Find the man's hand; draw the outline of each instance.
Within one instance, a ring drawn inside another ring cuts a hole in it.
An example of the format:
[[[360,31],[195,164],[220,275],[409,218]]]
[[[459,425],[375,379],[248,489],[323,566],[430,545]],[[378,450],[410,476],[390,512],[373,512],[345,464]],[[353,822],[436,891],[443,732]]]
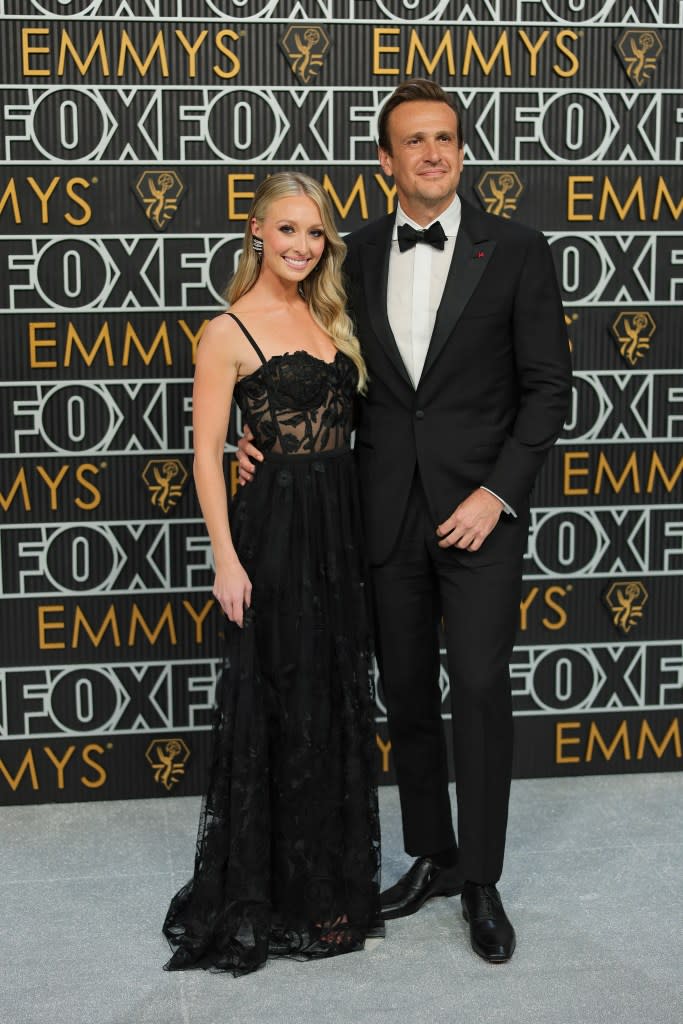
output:
[[[236,456],[239,468],[238,477],[240,486],[249,483],[253,480],[256,467],[254,463],[263,461],[263,454],[252,443],[253,435],[248,425],[245,423],[242,437],[241,437],[237,444],[237,451]]]
[[[454,546],[464,550],[477,551],[497,524],[504,506],[498,498],[483,488],[478,488],[457,506],[451,516],[437,527],[436,532],[441,539],[438,547],[447,548]]]

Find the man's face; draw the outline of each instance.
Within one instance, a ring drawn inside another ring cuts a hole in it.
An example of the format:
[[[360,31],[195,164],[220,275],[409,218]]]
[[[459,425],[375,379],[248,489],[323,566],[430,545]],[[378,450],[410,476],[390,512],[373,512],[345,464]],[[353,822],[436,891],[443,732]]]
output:
[[[380,165],[386,174],[393,176],[401,205],[407,213],[418,210],[433,212],[435,216],[450,204],[458,186],[463,165],[464,154],[457,141],[457,115],[447,103],[429,100],[415,100],[402,103],[390,113],[388,125],[388,134],[391,146],[391,153],[379,148]]]

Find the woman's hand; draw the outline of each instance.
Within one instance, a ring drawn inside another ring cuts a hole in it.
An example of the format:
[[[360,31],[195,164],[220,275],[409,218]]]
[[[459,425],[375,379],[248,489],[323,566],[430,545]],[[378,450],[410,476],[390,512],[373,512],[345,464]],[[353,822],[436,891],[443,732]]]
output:
[[[239,561],[237,560],[228,567],[217,570],[213,588],[213,593],[230,621],[235,622],[239,627],[243,627],[244,615],[244,609],[251,606],[252,586],[251,581]]]

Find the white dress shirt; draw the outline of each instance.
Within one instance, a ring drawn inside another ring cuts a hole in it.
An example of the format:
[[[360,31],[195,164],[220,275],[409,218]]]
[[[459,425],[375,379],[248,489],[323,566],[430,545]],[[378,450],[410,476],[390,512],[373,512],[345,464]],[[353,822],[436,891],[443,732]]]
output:
[[[387,291],[387,309],[389,323],[402,359],[414,387],[419,383],[453,256],[456,239],[461,219],[461,203],[457,194],[450,206],[429,224],[421,225],[409,219],[399,204],[393,230],[389,263]],[[440,250],[429,244],[420,243],[401,253],[398,244],[398,226],[407,224],[420,231],[428,227],[438,219],[446,236],[444,249]],[[484,487],[503,503],[504,511],[515,516],[514,512],[501,497]]]
[[[393,231],[389,264],[387,296],[388,319],[403,361],[414,386],[419,382],[452,259],[461,217],[460,198],[456,195],[452,203],[438,218],[446,236],[445,248],[441,251],[428,244],[420,243],[402,253],[398,248],[397,231],[399,225],[408,224],[420,231],[424,228],[406,216],[399,203]]]

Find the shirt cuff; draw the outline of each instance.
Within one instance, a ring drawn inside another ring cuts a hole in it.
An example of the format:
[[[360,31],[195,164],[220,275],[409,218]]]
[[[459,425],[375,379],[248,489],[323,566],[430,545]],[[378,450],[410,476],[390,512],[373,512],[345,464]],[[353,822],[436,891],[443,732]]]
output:
[[[517,518],[517,515],[513,508],[506,503],[502,497],[501,497],[489,488],[483,485],[480,486],[489,493],[496,497],[503,505],[503,510],[506,514],[510,515],[515,518]]]

